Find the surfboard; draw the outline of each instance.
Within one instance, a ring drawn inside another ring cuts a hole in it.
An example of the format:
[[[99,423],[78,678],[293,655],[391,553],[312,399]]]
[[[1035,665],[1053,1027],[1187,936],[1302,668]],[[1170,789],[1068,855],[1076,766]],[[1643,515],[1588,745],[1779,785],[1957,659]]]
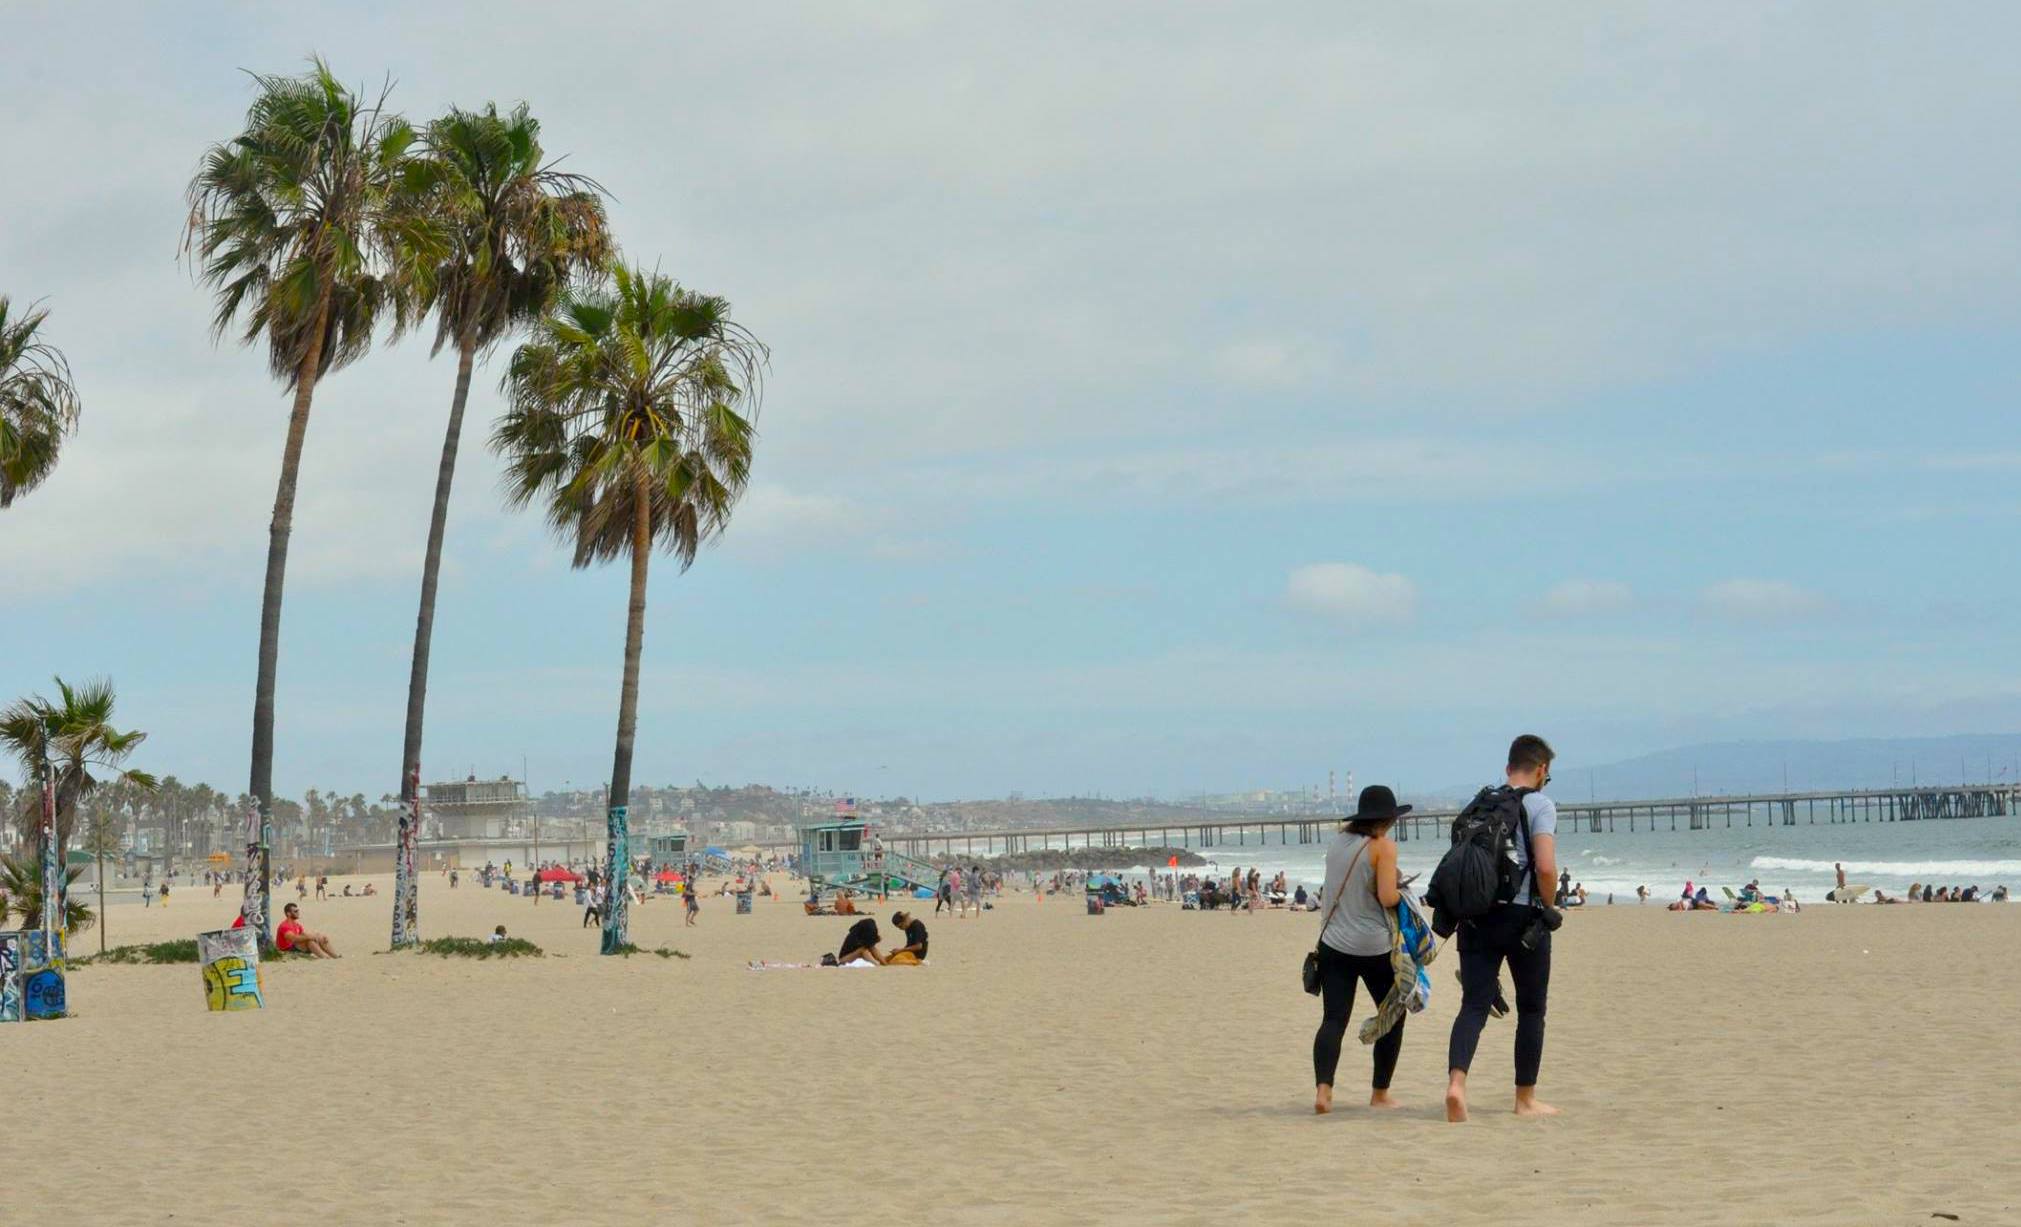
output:
[[[1826,900],[1836,902],[1856,902],[1866,893],[1874,888],[1869,884],[1850,884],[1842,889],[1835,889],[1827,893]]]

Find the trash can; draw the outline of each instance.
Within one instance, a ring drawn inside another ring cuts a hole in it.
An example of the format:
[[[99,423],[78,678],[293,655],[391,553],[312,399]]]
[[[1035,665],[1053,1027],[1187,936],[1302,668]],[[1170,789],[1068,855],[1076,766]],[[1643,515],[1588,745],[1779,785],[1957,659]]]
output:
[[[249,927],[206,932],[196,935],[208,1007],[213,1013],[262,1008],[264,1004],[257,933]]]
[[[67,1013],[63,933],[59,932],[47,933],[40,929],[21,930],[19,980],[22,1005],[21,1018],[25,1020],[46,1020],[63,1018]]]

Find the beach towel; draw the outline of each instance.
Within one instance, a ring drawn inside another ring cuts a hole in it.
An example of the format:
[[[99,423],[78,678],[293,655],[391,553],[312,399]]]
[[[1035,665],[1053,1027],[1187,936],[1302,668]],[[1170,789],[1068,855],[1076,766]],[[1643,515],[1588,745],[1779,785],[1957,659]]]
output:
[[[1425,968],[1435,958],[1440,946],[1419,902],[1405,890],[1394,908],[1384,910],[1385,921],[1391,937],[1390,958],[1395,979],[1373,1016],[1364,1022],[1357,1035],[1362,1044],[1371,1045],[1388,1033],[1408,1014],[1422,1011],[1429,1004],[1432,985]]]

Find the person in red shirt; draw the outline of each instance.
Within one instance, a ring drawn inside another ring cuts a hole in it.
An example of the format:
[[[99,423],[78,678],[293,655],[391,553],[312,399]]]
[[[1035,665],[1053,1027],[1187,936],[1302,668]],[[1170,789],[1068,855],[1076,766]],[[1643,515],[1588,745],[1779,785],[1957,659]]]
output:
[[[302,951],[321,958],[336,958],[341,957],[332,950],[327,935],[306,930],[299,919],[299,905],[291,901],[284,908],[284,919],[275,931],[275,945],[278,950],[284,952]]]

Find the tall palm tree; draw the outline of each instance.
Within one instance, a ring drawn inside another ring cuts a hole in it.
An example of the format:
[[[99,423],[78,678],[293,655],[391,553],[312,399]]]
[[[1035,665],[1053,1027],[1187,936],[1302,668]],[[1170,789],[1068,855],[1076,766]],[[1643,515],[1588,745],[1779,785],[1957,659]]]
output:
[[[271,373],[292,391],[292,405],[271,525],[262,604],[249,789],[259,808],[260,829],[256,873],[248,873],[248,923],[271,943],[267,890],[271,817],[275,684],[284,579],[301,456],[315,386],[323,377],[363,355],[370,346],[375,319],[392,291],[383,269],[387,250],[426,245],[414,222],[391,207],[415,135],[407,122],[385,110],[385,94],[364,104],[318,60],[300,77],[256,76],[257,93],[240,135],[209,149],[189,187],[185,251],[195,251],[201,280],[218,295],[213,334],[221,337],[240,323],[242,344],[265,343]]]
[[[110,680],[94,679],[74,686],[57,677],[58,701],[31,694],[0,710],[0,743],[18,759],[38,802],[23,813],[24,833],[32,828],[41,847],[43,877],[59,882],[49,917],[62,913],[64,880],[55,874],[66,863],[65,852],[79,807],[102,785],[117,781],[147,791],[157,784],[152,775],[122,765],[148,736],[142,731],[116,729],[111,723],[117,698]],[[54,794],[54,821],[48,830],[42,826],[40,798],[46,783]],[[27,824],[30,813],[35,815],[33,828]]]
[[[511,404],[494,434],[493,446],[507,457],[506,497],[515,507],[540,502],[555,534],[573,546],[575,568],[622,557],[630,559],[630,596],[618,723],[607,811],[609,887],[601,951],[611,955],[628,943],[623,887],[630,862],[627,819],[649,562],[655,545],[673,555],[685,571],[702,545],[724,529],[748,481],[766,347],[731,318],[727,301],[681,289],[668,278],[617,263],[606,282],[566,295],[530,342],[515,351],[506,382]]]
[[[82,409],[63,353],[37,337],[47,313],[33,307],[15,317],[8,298],[0,295],[0,510],[9,506],[17,496],[37,487],[56,466],[62,442],[75,428]]]
[[[396,864],[392,945],[418,943],[416,871],[410,841],[415,815],[430,651],[443,539],[467,398],[476,356],[541,317],[564,285],[606,265],[612,251],[599,187],[587,178],[560,172],[544,158],[537,123],[523,103],[503,117],[492,104],[479,113],[455,109],[426,127],[407,182],[407,207],[420,211],[428,248],[407,270],[415,292],[402,298],[397,322],[404,328],[433,315],[436,325],[433,354],[453,346],[459,360],[428,533],[411,667],[400,780],[403,812]]]

